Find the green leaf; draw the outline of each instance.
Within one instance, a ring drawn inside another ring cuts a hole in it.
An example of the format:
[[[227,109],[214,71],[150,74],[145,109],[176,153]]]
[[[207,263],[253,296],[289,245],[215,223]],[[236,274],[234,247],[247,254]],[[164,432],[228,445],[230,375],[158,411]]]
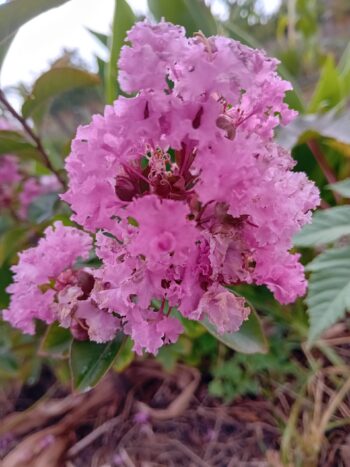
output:
[[[238,25],[234,23],[229,22],[224,24],[224,27],[226,31],[227,35],[228,35],[233,39],[242,43],[252,48],[259,48],[260,46],[259,42],[252,36],[247,32],[239,27]]]
[[[50,9],[61,5],[67,2],[68,0],[13,0],[0,6],[0,44],[10,36],[12,36],[18,29],[20,27],[28,21],[38,15]]]
[[[13,226],[13,219],[7,214],[1,214],[0,217],[0,236],[6,232],[7,230]]]
[[[214,325],[212,324],[206,319],[201,322],[206,329],[215,337],[230,348],[239,352],[246,354],[260,353],[265,354],[268,350],[268,344],[262,326],[261,322],[255,310],[254,310],[250,304],[251,312],[248,319],[242,325],[238,332],[230,333],[226,333],[222,334],[218,333]]]
[[[0,268],[6,260],[11,258],[11,256],[22,249],[26,243],[31,232],[25,227],[16,227],[10,230],[9,230],[0,237]]]
[[[98,69],[98,74],[100,78],[103,83],[105,82],[105,76],[106,66],[106,62],[99,57],[97,55],[96,58]]]
[[[89,341],[73,341],[71,346],[70,357],[70,364],[73,386],[75,389],[82,390],[95,386],[105,374],[111,366],[115,359],[123,341],[123,336],[119,333],[114,340],[104,344],[99,344]]]
[[[315,129],[323,136],[328,138],[332,138],[344,143],[350,144],[350,134],[349,130],[350,124],[350,113],[349,111],[342,113],[336,111],[332,111],[327,114],[323,116],[319,116],[316,122],[316,127],[314,123]]]
[[[72,336],[69,330],[62,327],[57,324],[59,323],[54,323],[48,327],[42,340],[40,347],[39,352],[43,354],[47,354],[54,357],[60,357],[68,355],[69,351],[72,341]]]
[[[56,207],[59,202],[58,193],[48,193],[39,196],[35,198],[33,202],[28,206],[28,220],[33,223],[38,224],[50,219],[54,216]]]
[[[26,160],[35,160],[39,162],[45,162],[42,155],[35,146],[28,142],[22,134],[18,132],[5,130],[0,130],[0,156],[4,154],[15,154]]]
[[[309,281],[308,293],[306,301],[310,318],[309,341],[311,343],[324,331],[337,321],[345,316],[346,311],[350,309],[350,246],[340,248],[336,248],[328,250],[321,254],[307,266],[307,270],[312,272]]]
[[[327,185],[327,189],[328,188],[336,192],[342,196],[346,198],[350,198],[350,178],[346,179],[338,182]]]
[[[11,284],[12,278],[12,273],[10,269],[10,265],[7,263],[0,265],[0,309],[2,309],[6,308],[9,304],[9,296],[7,292],[6,291],[7,286]],[[1,326],[0,328],[0,348],[1,346]]]
[[[265,312],[268,314],[275,313],[279,314],[281,312],[281,308],[283,308],[279,302],[277,302],[272,293],[266,287],[262,286],[251,285],[245,284],[247,285],[230,286],[229,289],[240,296],[242,296],[248,300],[253,306],[256,310]]]
[[[133,361],[135,357],[135,354],[133,350],[133,342],[130,337],[126,337],[128,338],[125,338],[120,350],[118,353],[118,357],[114,363],[113,365],[113,369],[119,373],[122,373],[125,369],[129,367]]]
[[[350,72],[350,44],[349,42],[341,56],[338,64],[338,68],[340,72],[340,73],[345,75]]]
[[[342,87],[342,79],[335,65],[334,59],[330,54],[326,59],[321,72],[320,77],[308,108],[308,112],[312,113],[320,111],[328,110],[336,106],[342,99],[343,92]]]
[[[278,72],[282,78],[292,83],[293,89],[287,92],[284,100],[291,108],[300,112],[304,112],[305,109],[303,101],[304,100],[303,96],[302,91],[298,83],[283,64],[282,62],[278,67]]]
[[[313,221],[311,225],[306,225],[294,238],[294,246],[309,247],[318,246],[334,242],[335,241],[346,235],[350,235],[350,206],[339,206],[316,212],[313,217]]]
[[[160,21],[163,17],[167,20],[175,24],[181,25],[185,27],[188,37],[201,30],[206,36],[209,36],[217,34],[217,25],[215,20],[211,13],[210,8],[205,5],[204,1],[200,0],[178,0],[174,1],[164,0],[148,0],[148,5],[151,12],[157,21]]]
[[[0,352],[0,375],[7,378],[12,377],[16,377],[18,376],[19,366],[17,361],[13,354],[10,352]]]
[[[278,137],[278,142],[283,146],[289,149],[291,149],[298,144],[304,143],[311,137],[320,137],[331,138],[346,144],[350,144],[350,134],[349,130],[350,124],[350,112],[340,114],[334,111],[323,114],[300,115],[286,127],[279,130]]]
[[[59,67],[57,68],[53,68],[39,77],[34,84],[31,94],[25,101],[22,107],[22,113],[25,118],[28,118],[36,110],[40,108],[43,104],[47,104],[49,100],[55,97],[59,94],[66,92],[79,87],[98,85],[100,82],[98,75],[76,68],[70,67]]]
[[[344,97],[348,96],[350,92],[350,42],[345,49],[339,61],[338,68],[340,72],[340,75],[343,81],[343,85]]]
[[[100,44],[101,44],[107,47],[108,45],[108,36],[104,34],[93,30],[88,28],[86,28],[88,32],[100,42]]]
[[[115,100],[119,91],[117,80],[117,64],[121,48],[123,45],[127,31],[132,27],[136,19],[132,10],[126,0],[115,0],[115,8],[112,29],[112,33],[109,39],[110,58],[106,64],[105,77],[105,89],[106,101],[109,105]]]
[[[200,30],[207,36],[209,36],[217,34],[217,26],[216,21],[212,14],[210,9],[203,0],[185,0],[185,4],[188,12],[191,17],[196,24],[197,28],[196,32]]]
[[[182,359],[183,360],[185,356],[191,355],[192,347],[192,341],[184,336],[180,336],[178,340],[175,343],[166,345],[160,348],[158,353],[155,359],[161,363],[165,370],[169,371],[173,370],[177,362]],[[205,332],[205,330],[202,331]]]

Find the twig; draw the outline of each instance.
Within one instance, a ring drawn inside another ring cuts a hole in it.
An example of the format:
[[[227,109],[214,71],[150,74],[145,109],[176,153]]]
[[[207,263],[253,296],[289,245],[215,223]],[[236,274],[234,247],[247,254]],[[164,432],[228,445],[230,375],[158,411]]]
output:
[[[324,413],[322,418],[320,422],[320,426],[323,432],[327,430],[326,429],[327,425],[342,401],[347,394],[349,393],[350,389],[350,378],[349,378],[331,400],[327,408]]]
[[[176,439],[171,439],[173,440],[170,440],[169,444],[174,446],[176,449],[180,450],[191,459],[194,463],[194,465],[196,465],[200,467],[210,467],[210,466],[207,462],[203,460],[193,451],[185,445],[180,441]]]
[[[329,346],[335,346],[347,344],[347,345],[350,344],[350,336],[345,336],[341,337],[336,337],[327,339],[323,339],[323,343],[324,342]]]
[[[116,417],[111,419],[107,421],[98,427],[96,429],[80,440],[69,449],[67,453],[67,457],[70,458],[75,457],[80,452],[92,443],[101,436],[112,428],[121,420],[121,416]]]
[[[218,438],[220,433],[223,421],[221,417],[217,417],[215,421],[214,431],[214,435],[213,437],[208,444],[205,450],[203,458],[203,461],[207,461],[210,457],[212,453],[214,446],[214,445]]]
[[[314,139],[310,139],[307,144],[324,175],[327,181],[331,184],[337,182],[337,178],[332,169],[326,160],[318,142]],[[333,191],[334,197],[337,203],[340,203],[342,197],[337,193]]]
[[[35,144],[37,149],[42,156],[46,166],[50,171],[54,173],[64,188],[66,188],[66,183],[61,175],[53,166],[47,153],[44,148],[40,138],[32,129],[27,122],[13,107],[9,102],[6,97],[3,91],[0,88],[0,101],[4,106],[16,120],[20,123],[27,134],[28,134]]]
[[[120,454],[126,466],[127,467],[136,467],[132,460],[131,459],[127,451],[123,448],[120,450]]]
[[[200,376],[199,371],[193,368],[192,374],[193,378],[191,382],[186,386],[180,395],[169,404],[167,408],[163,409],[155,409],[140,401],[137,404],[138,409],[146,413],[156,420],[166,420],[174,418],[180,416],[186,410],[189,405],[190,401],[196,390],[200,381]]]

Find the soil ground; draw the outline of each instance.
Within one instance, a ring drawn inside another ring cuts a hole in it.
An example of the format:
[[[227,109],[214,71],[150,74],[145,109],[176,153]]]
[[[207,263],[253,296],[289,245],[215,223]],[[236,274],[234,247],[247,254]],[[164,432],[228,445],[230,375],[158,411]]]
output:
[[[285,465],[296,466],[282,462],[280,454],[281,444],[286,443],[286,427],[290,418],[292,398],[288,396],[288,391],[277,395],[274,401],[240,398],[231,404],[225,404],[207,394],[207,386],[196,369],[178,365],[174,374],[165,373],[153,359],[132,364],[123,374],[108,374],[96,388],[82,394],[72,393],[57,385],[49,371],[44,371],[38,384],[33,387],[23,387],[18,394],[14,393],[0,400],[4,410],[7,402],[7,414],[2,419],[0,427],[0,455],[2,467],[115,467],[197,466],[204,467],[281,467]],[[323,443],[317,463],[304,461],[299,465],[340,466],[348,467],[350,463],[350,431],[348,425],[340,425],[329,432]]]

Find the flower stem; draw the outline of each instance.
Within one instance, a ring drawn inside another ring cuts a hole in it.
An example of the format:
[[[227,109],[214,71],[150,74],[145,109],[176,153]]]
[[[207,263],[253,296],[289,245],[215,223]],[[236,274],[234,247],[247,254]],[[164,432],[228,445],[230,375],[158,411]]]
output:
[[[54,168],[48,155],[43,146],[42,142],[40,138],[27,123],[26,119],[21,116],[13,107],[9,102],[6,97],[3,91],[0,88],[0,101],[3,105],[16,120],[20,123],[27,134],[28,134],[35,144],[37,150],[42,155],[44,164],[50,171],[54,173],[64,188],[66,188],[66,182],[62,176],[59,171]]]

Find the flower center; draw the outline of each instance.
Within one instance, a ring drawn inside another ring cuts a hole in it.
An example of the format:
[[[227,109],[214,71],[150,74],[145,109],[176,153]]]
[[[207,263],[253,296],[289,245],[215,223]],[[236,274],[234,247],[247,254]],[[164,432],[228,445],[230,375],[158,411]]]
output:
[[[154,150],[148,150],[145,156],[141,158],[138,165],[134,163],[128,164],[124,164],[124,173],[116,177],[115,191],[117,196],[121,201],[130,202],[136,197],[152,193],[156,194],[161,198],[179,200],[188,200],[191,196],[193,187],[198,178],[191,173],[190,169],[195,157],[196,152],[194,148],[190,148],[183,144],[182,149],[177,151],[169,150],[167,153],[158,148]]]

